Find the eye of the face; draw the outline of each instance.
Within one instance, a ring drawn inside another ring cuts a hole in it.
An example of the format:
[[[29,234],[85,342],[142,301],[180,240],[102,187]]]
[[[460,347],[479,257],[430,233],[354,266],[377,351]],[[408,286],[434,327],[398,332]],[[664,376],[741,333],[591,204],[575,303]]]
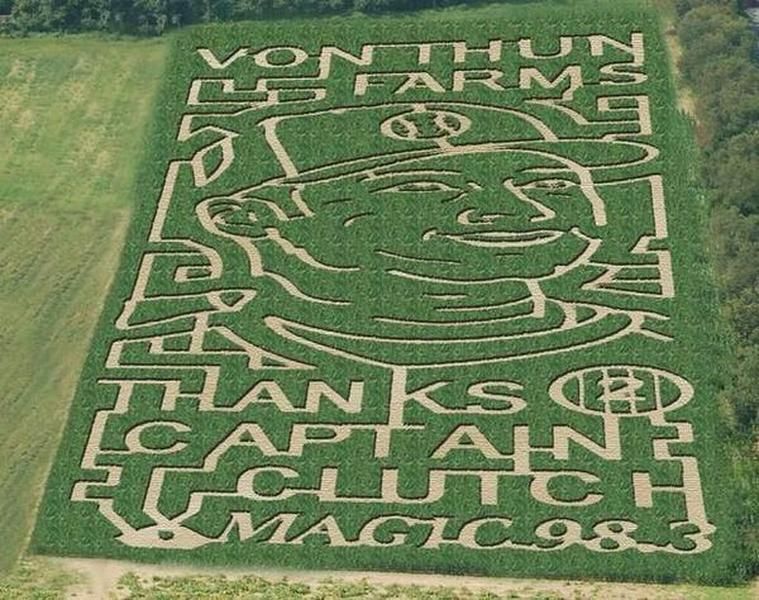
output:
[[[375,191],[382,193],[392,192],[399,193],[413,193],[436,192],[453,192],[460,191],[458,187],[453,187],[440,181],[424,180],[407,182],[379,189]]]
[[[520,187],[527,189],[536,189],[550,191],[563,191],[573,187],[578,186],[576,182],[570,180],[554,178],[555,179],[544,179],[531,182]]]

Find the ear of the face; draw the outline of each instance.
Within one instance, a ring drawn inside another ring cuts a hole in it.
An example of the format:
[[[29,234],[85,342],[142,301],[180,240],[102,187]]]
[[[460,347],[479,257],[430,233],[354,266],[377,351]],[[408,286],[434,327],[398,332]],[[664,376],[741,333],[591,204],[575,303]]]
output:
[[[266,219],[262,219],[268,209],[263,205],[259,205],[253,200],[240,200],[232,198],[215,198],[203,202],[198,206],[197,213],[202,225],[209,231],[217,235],[239,237],[245,237],[256,239],[265,237]]]
[[[303,200],[301,194],[301,186],[287,185],[289,186],[271,185],[251,190],[244,194],[215,198],[204,201],[197,207],[197,213],[204,227],[218,235],[261,239],[267,237],[267,230],[275,228],[288,221],[309,216],[313,214]]]

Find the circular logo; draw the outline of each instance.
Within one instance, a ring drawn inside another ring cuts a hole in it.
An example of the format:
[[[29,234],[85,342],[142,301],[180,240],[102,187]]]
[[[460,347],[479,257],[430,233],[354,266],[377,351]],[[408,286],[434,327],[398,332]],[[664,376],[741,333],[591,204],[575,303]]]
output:
[[[461,135],[471,128],[471,120],[463,115],[450,111],[421,108],[417,108],[389,118],[382,123],[381,128],[382,134],[393,139],[405,141],[432,141],[437,142]]]
[[[623,416],[636,416],[667,412],[681,407],[691,400],[694,394],[693,386],[682,377],[660,369],[626,365],[615,366],[591,367],[567,373],[556,379],[549,387],[549,395],[556,402],[567,409],[588,414],[599,414]]]

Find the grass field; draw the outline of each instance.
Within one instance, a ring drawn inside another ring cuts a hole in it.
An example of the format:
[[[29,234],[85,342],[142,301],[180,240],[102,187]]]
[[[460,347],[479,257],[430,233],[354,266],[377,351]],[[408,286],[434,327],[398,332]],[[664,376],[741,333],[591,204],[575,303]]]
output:
[[[613,3],[598,30],[598,11],[522,6],[434,21],[393,20],[247,25],[193,29],[178,36],[140,178],[138,205],[121,266],[90,352],[36,529],[33,550],[47,553],[216,564],[274,564],[311,568],[425,570],[452,573],[671,580],[731,581],[738,573],[727,471],[716,410],[724,343],[702,250],[703,204],[694,192],[690,130],[677,111],[656,14],[637,3]]]
[[[155,42],[110,42],[84,38],[0,40],[0,240],[0,339],[4,348],[0,362],[0,513],[0,571],[13,564],[26,543],[49,464],[57,446],[86,351],[107,288],[113,276],[131,212],[133,180],[146,120],[163,66],[166,45]]]

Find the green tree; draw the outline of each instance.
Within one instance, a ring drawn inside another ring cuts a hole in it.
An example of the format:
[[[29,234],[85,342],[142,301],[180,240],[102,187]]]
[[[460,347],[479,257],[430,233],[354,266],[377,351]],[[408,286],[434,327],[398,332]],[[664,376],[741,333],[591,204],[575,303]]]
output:
[[[701,100],[706,115],[704,121],[709,129],[712,139],[717,143],[750,130],[759,123],[759,70],[749,64],[747,70],[739,74],[734,78],[726,82],[719,91],[704,94]]]
[[[754,128],[729,138],[716,149],[710,152],[706,164],[707,181],[714,191],[715,200],[723,205],[736,208],[741,215],[759,214],[759,154],[759,123]]]
[[[14,25],[23,31],[50,31],[66,29],[66,8],[63,2],[55,0],[16,0],[13,7],[12,13],[12,17]]]
[[[679,15],[683,15],[696,8],[703,6],[719,6],[734,9],[738,4],[737,0],[676,0],[675,5],[677,11]]]
[[[681,20],[677,28],[679,36],[684,52],[680,65],[683,77],[700,90],[702,85],[709,85],[711,79],[718,74],[719,68],[718,62],[727,59],[737,61],[746,60],[745,66],[749,68],[756,42],[747,19],[736,18],[728,8],[716,6],[703,6],[688,12]]]

